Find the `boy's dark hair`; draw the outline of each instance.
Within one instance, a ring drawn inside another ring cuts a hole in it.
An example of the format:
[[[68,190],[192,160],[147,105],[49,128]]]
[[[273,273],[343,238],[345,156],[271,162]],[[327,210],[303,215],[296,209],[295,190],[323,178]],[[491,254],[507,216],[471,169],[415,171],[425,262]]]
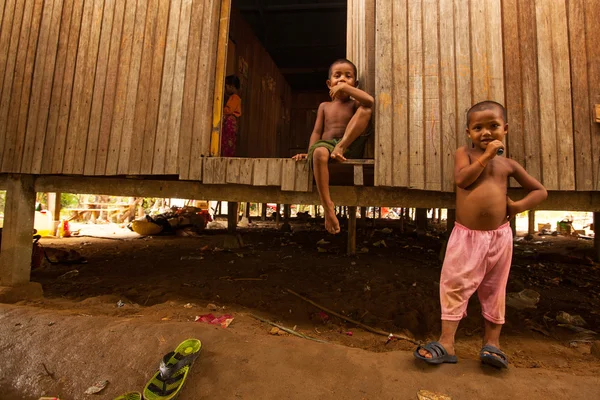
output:
[[[331,78],[332,70],[333,66],[344,63],[350,64],[352,66],[355,77],[355,79],[358,79],[357,68],[355,64],[349,60],[344,58],[341,58],[336,60],[330,65],[328,73],[328,78]]]
[[[235,75],[230,75],[225,78],[225,84],[234,86],[238,91],[240,88],[240,79]]]
[[[501,104],[497,102],[489,100],[485,100],[474,105],[467,111],[466,120],[467,129],[470,122],[470,117],[473,112],[487,110],[495,108],[499,108],[502,112],[502,116],[505,123],[507,123],[507,112],[505,107]]]

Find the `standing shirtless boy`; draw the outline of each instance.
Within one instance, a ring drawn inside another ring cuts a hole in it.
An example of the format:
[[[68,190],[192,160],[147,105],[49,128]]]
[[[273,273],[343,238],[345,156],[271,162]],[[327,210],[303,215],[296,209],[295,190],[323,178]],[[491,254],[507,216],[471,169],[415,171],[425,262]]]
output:
[[[457,150],[455,156],[456,210],[456,224],[449,239],[440,281],[440,292],[442,331],[439,341],[420,346],[414,352],[415,357],[431,364],[457,363],[453,341],[460,321],[466,314],[468,300],[477,290],[485,326],[483,344],[480,354],[481,362],[500,368],[506,368],[508,364],[507,356],[500,349],[499,336],[505,320],[505,292],[511,264],[513,244],[512,232],[508,221],[518,213],[534,208],[547,198],[547,191],[538,181],[528,174],[522,166],[513,160],[498,156],[498,150],[504,148],[502,141],[508,130],[506,111],[501,104],[491,101],[484,101],[473,106],[467,113],[467,134],[472,141],[472,148],[464,146]],[[514,177],[528,194],[522,200],[514,201],[507,196],[508,177]]]
[[[297,161],[307,159],[312,166],[317,187],[324,210],[326,230],[334,235],[340,232],[339,222],[335,214],[333,202],[330,197],[328,160],[332,159],[338,161],[344,161],[348,158],[361,158],[364,150],[364,140],[357,140],[366,129],[370,120],[374,101],[373,97],[358,88],[357,69],[353,63],[346,59],[338,59],[329,67],[329,78],[326,83],[330,91],[331,102],[322,102],[318,109],[315,125],[310,138],[308,153],[298,154],[292,158]]]

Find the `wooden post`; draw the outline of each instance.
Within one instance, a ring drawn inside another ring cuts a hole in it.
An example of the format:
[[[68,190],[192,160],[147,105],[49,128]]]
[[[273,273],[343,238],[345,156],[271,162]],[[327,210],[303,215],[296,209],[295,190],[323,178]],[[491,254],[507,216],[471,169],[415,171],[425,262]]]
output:
[[[361,228],[364,228],[366,226],[366,222],[367,214],[366,216],[367,211],[367,207],[360,207],[360,213],[361,217],[360,220],[360,224]]]
[[[265,221],[267,216],[267,204],[265,203],[260,203],[261,205],[261,221]]]
[[[417,207],[416,212],[417,236],[418,235],[424,235],[427,229],[427,209],[425,208],[418,208]]]
[[[246,202],[245,205],[245,216],[248,220],[250,217],[250,202]]]
[[[510,221],[510,225],[512,232],[513,237],[516,237],[516,217],[513,217]]]
[[[356,216],[357,206],[349,206],[348,209],[349,216],[348,219],[348,237],[347,254],[352,255],[356,254]]]
[[[285,204],[284,207],[284,221],[287,223],[290,217],[291,211],[291,205],[289,204]]]
[[[446,231],[449,235],[452,231],[455,225],[456,217],[456,210],[454,209],[447,209],[447,226]]]
[[[405,212],[405,210],[404,208],[400,208],[400,229],[399,227],[400,233],[404,233]]]
[[[536,230],[535,225],[535,211],[533,210],[529,210],[528,213],[528,233],[532,235],[534,234]]]
[[[238,203],[236,202],[229,202],[227,203],[228,207],[228,232],[233,233],[236,231],[237,224],[238,220]]]
[[[600,212],[595,212],[593,213],[594,235],[594,249],[595,261],[600,262]]]
[[[280,204],[276,204],[276,215],[275,220],[276,224],[276,228],[279,228],[280,224]]]
[[[12,175],[7,178],[6,193],[5,213],[0,256],[0,285],[13,287],[28,284],[30,280],[32,253],[32,236],[34,222],[36,194],[34,190],[34,178],[30,175]]]

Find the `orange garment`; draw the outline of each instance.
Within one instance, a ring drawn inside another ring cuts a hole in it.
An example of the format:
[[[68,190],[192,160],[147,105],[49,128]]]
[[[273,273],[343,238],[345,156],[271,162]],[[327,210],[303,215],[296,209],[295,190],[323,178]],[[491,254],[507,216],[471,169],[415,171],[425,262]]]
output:
[[[236,94],[232,94],[229,98],[223,110],[224,115],[233,115],[236,117],[240,117],[242,112],[242,108],[241,105],[242,101],[240,97]]]

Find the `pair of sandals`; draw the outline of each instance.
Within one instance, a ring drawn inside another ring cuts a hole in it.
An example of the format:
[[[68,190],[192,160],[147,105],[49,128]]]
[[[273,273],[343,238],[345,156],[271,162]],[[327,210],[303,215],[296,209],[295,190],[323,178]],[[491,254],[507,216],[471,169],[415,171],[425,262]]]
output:
[[[118,397],[114,400],[170,400],[174,399],[180,394],[190,369],[193,363],[199,357],[202,347],[201,341],[194,339],[188,339],[179,344],[175,350],[165,355],[161,361],[159,369],[146,385],[144,389],[143,394],[139,392],[129,392]]]
[[[454,364],[458,362],[456,355],[450,355],[444,347],[443,345],[436,341],[434,341],[422,346],[418,346],[414,353],[415,358],[422,360],[429,364],[438,365],[444,363],[449,363]],[[484,345],[480,352],[480,359],[483,363],[500,369],[504,368],[508,368],[508,360],[506,355],[503,351],[492,345]],[[431,354],[431,358],[420,355],[418,351],[422,349],[427,351]]]

